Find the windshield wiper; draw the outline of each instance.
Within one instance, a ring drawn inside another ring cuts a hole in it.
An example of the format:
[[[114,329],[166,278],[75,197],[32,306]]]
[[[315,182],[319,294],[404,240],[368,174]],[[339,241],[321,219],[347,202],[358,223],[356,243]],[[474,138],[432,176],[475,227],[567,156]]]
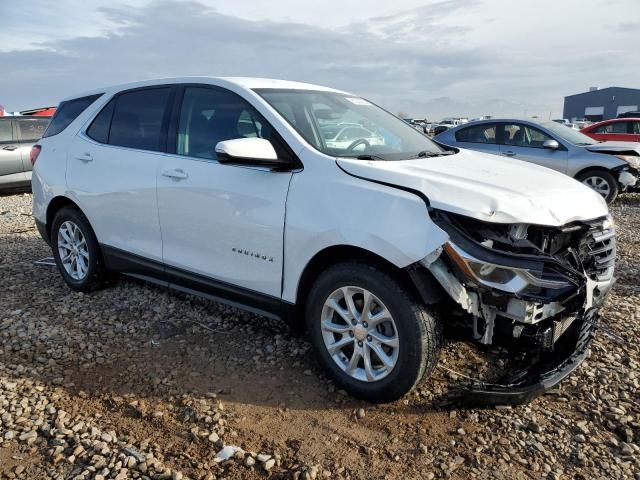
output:
[[[385,160],[385,159],[379,156],[368,154],[363,154],[355,157],[356,159],[361,160]]]
[[[417,154],[417,158],[426,158],[451,155],[455,153],[454,151],[447,151],[447,150],[440,152],[435,152],[424,150],[425,151],[421,151]]]

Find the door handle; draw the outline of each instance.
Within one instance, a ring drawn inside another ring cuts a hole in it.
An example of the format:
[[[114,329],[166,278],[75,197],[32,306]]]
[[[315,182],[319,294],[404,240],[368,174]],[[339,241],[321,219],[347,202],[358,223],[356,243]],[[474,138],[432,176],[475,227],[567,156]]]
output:
[[[174,169],[170,170],[165,170],[161,172],[162,175],[166,177],[179,180],[180,179],[186,179],[188,178],[188,174],[182,170],[180,169]]]
[[[505,151],[507,152],[502,152],[503,155],[511,157],[516,155],[516,152],[512,151]]]
[[[19,147],[12,145],[7,146],[3,147],[3,150],[9,151],[13,151],[17,149]]]
[[[85,163],[93,161],[93,156],[88,152],[83,152],[85,153],[78,154],[75,158]]]

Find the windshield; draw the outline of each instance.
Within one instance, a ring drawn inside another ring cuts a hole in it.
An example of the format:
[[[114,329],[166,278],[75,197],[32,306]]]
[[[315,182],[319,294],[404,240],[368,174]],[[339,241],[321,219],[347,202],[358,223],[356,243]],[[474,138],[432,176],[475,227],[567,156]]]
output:
[[[302,90],[256,89],[255,91],[271,105],[310,144],[323,153],[336,157],[366,158],[384,160],[401,160],[449,153],[407,123],[364,99],[339,93]]]
[[[544,127],[564,140],[576,145],[590,145],[598,143],[597,141],[566,125],[553,121],[549,122],[545,122],[541,123]]]

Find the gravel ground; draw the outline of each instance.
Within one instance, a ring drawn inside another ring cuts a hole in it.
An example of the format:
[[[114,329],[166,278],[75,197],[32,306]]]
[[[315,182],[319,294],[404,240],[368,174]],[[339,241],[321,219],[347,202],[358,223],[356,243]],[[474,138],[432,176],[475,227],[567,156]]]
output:
[[[448,405],[446,394],[464,378],[441,367],[417,392],[393,404],[374,406],[351,399],[320,374],[305,340],[291,336],[284,325],[255,315],[121,278],[104,290],[87,296],[68,290],[55,268],[33,266],[33,261],[51,254],[32,224],[30,195],[0,196],[0,478],[100,479],[151,478],[180,479],[322,478],[585,479],[640,479],[640,195],[622,195],[612,210],[618,226],[618,282],[604,309],[603,326],[586,363],[556,390],[524,407],[492,409],[456,409]],[[447,345],[441,366],[460,371],[476,353],[467,346]]]

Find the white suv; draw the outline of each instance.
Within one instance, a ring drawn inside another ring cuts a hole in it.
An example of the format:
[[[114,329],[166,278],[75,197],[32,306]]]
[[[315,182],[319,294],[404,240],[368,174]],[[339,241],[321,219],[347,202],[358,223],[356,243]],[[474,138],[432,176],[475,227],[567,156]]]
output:
[[[107,271],[115,271],[185,292],[200,295],[305,326],[322,365],[341,388],[369,401],[389,401],[407,393],[432,371],[450,330],[478,344],[505,346],[526,370],[490,384],[476,384],[471,391],[476,402],[523,402],[566,377],[585,358],[593,333],[598,310],[612,282],[615,247],[614,231],[603,198],[576,181],[546,168],[437,144],[401,120],[361,97],[328,88],[279,80],[207,77],[156,80],[103,89],[62,101],[40,144],[34,147],[33,214],[43,238],[50,243],[61,275],[72,289],[86,292],[101,287]],[[348,143],[331,141],[346,124],[364,133]]]

